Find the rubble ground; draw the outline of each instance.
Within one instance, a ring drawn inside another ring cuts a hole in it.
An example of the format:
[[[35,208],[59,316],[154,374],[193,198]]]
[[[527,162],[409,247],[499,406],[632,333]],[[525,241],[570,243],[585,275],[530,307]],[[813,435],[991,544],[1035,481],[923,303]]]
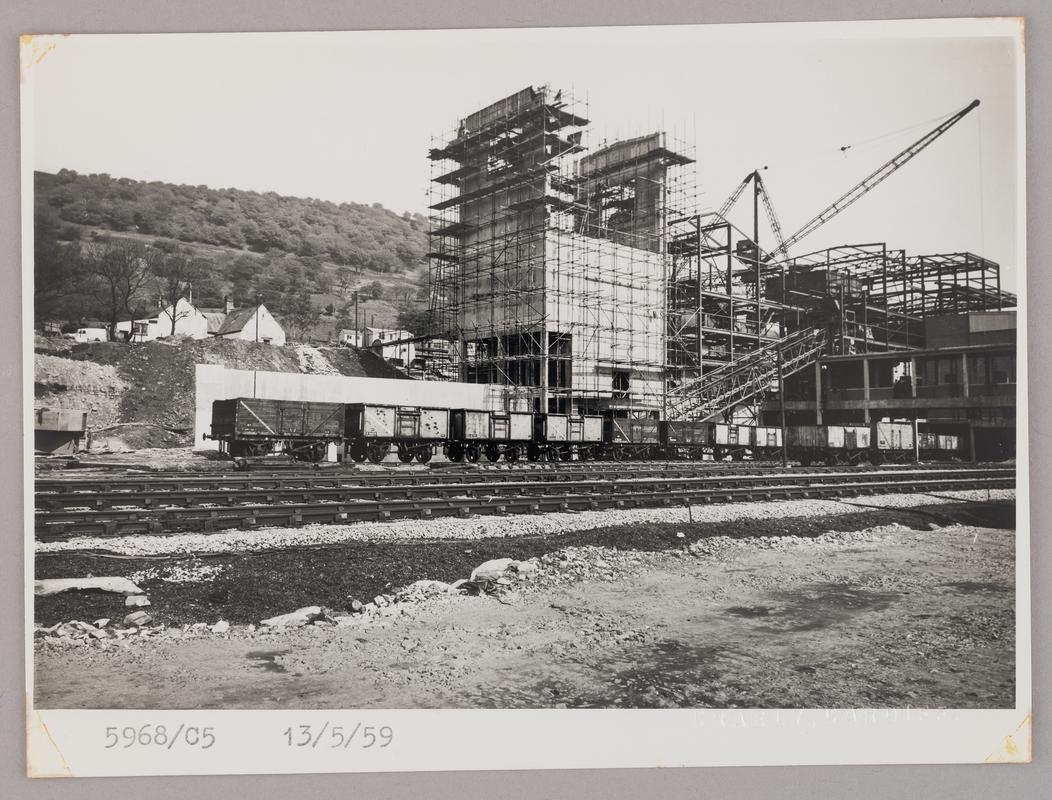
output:
[[[823,516],[617,526],[558,534],[437,542],[345,542],[340,545],[176,559],[110,558],[76,552],[38,556],[38,578],[88,574],[131,577],[150,596],[149,620],[113,627],[128,612],[120,598],[71,591],[37,599],[36,619],[43,629],[36,635],[36,703],[42,707],[244,708],[307,707],[1011,707],[1014,696],[1014,513],[1011,502],[957,504]],[[448,591],[446,584],[471,578],[475,597]],[[99,631],[72,630],[71,619]]]

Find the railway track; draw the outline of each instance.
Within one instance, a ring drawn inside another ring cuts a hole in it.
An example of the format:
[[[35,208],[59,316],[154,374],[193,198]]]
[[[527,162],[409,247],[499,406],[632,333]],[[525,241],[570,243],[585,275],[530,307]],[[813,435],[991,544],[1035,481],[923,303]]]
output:
[[[1012,488],[1016,485],[1014,468],[914,469],[763,474],[669,476],[571,480],[561,473],[546,481],[468,482],[389,486],[313,487],[300,499],[280,500],[276,490],[262,490],[262,496],[241,490],[219,496],[208,490],[161,494],[197,501],[185,506],[146,506],[147,493],[124,493],[124,500],[138,499],[143,504],[135,508],[108,508],[99,510],[41,509],[35,515],[35,534],[40,541],[81,535],[110,536],[175,533],[181,531],[209,532],[227,529],[405,519],[424,519],[436,517],[593,510],[761,500],[850,497],[898,492],[928,492]],[[205,495],[223,501],[214,505],[204,501]],[[67,499],[58,493],[49,499]]]
[[[39,478],[34,482],[37,498],[63,494],[104,494],[193,490],[288,489],[349,486],[414,486],[424,484],[467,482],[473,479],[497,482],[512,481],[578,480],[593,477],[619,478],[680,476],[685,475],[773,474],[787,472],[781,465],[713,462],[626,462],[615,464],[582,463],[462,467],[437,469],[399,469],[359,471],[337,468],[268,472],[162,472],[82,477]],[[851,469],[854,473],[931,470],[975,469],[971,464],[889,465],[875,467],[870,465],[849,467],[792,467],[793,474],[821,474]]]

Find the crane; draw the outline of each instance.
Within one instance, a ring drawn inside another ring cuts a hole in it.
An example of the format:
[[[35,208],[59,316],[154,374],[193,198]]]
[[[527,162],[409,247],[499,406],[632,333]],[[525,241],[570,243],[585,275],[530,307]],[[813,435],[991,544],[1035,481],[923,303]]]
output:
[[[878,185],[935,141],[980,104],[980,100],[975,99],[970,104],[951,116],[882,165],[816,215],[788,238],[783,238],[780,224],[769,195],[758,170],[749,173],[714,214],[724,220],[750,182],[754,182],[756,195],[762,200],[775,241],[775,248],[769,252],[761,252],[761,261],[768,263],[787,256],[790,247],[812,233]]]
[[[772,260],[787,254],[788,249],[840,213],[898,170],[945,133],[974,109],[980,105],[980,100],[975,99],[968,105],[944,121],[889,160],[833,202],[786,239],[778,244],[775,249],[766,256],[765,260]]]
[[[745,177],[723,204],[714,214],[719,218],[724,220],[750,182],[754,182],[754,192],[762,200],[766,216],[777,246],[782,252],[783,237],[781,225],[766,187],[758,170],[754,170]],[[773,258],[773,253],[764,255],[762,260],[766,262]]]

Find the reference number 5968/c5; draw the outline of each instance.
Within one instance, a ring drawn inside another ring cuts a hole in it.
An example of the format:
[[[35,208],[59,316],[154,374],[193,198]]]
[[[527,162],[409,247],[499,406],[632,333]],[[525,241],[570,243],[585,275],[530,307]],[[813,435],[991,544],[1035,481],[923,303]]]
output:
[[[147,724],[136,726],[110,726],[105,729],[105,749],[117,748],[128,749],[135,747],[155,747],[171,750],[176,747],[188,747],[206,750],[212,747],[216,740],[213,727],[200,727],[181,724],[177,727],[160,724]]]
[[[385,748],[390,745],[394,737],[394,730],[388,726],[367,726],[359,722],[353,726],[334,724],[326,721],[323,725],[306,724],[287,727],[282,733],[288,747],[316,749],[320,747],[349,749],[352,745],[360,749]]]

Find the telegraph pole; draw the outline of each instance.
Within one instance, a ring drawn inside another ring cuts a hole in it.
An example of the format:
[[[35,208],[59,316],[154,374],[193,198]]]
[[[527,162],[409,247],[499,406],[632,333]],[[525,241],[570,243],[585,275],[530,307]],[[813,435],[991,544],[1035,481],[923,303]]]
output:
[[[359,323],[359,293],[356,289],[353,294],[355,313],[355,330],[356,342],[355,346],[360,348],[362,344],[361,330]]]
[[[258,328],[259,318],[259,309],[262,297],[262,295],[257,293],[256,297],[255,320],[255,343],[259,344],[259,332]]]
[[[788,464],[786,432],[785,402],[782,348],[780,341],[777,347],[777,361],[778,373],[781,441],[782,466],[787,468]]]
[[[761,268],[759,238],[759,213],[760,191],[760,177],[757,169],[753,174],[754,202],[753,214],[754,252],[755,290],[756,316],[756,346],[758,350],[761,345],[760,338],[762,334],[762,311],[760,303],[761,287]]]

